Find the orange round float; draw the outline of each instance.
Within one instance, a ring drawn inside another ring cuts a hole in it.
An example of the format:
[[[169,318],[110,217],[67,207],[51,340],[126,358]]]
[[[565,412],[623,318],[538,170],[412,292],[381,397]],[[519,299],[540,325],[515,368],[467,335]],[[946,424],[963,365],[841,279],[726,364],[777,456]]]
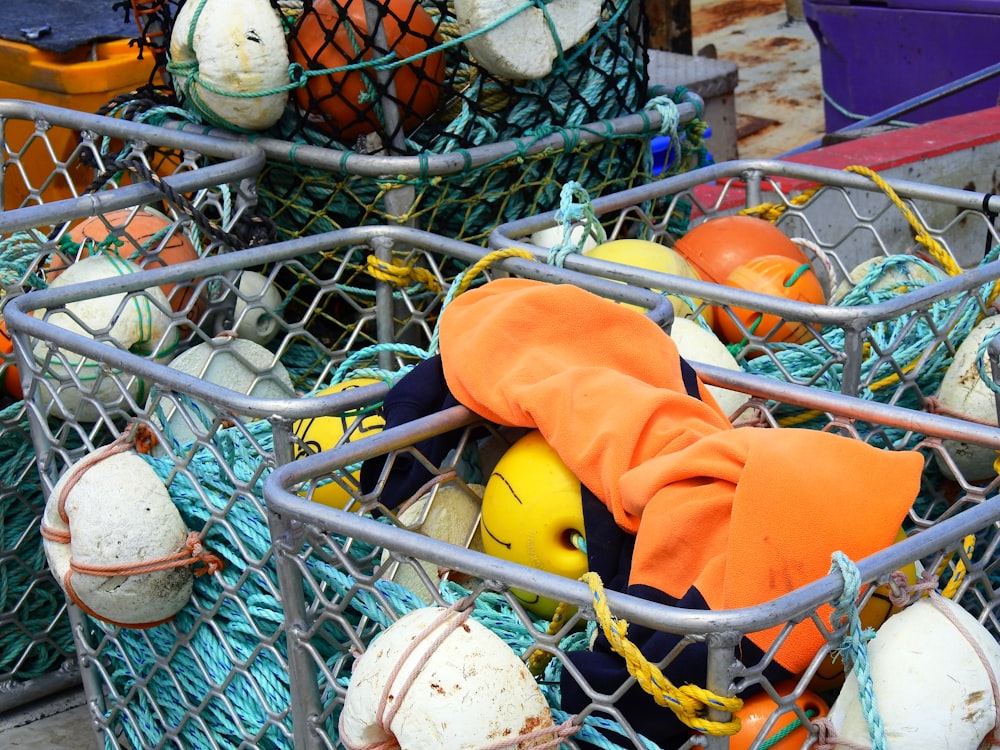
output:
[[[723,285],[735,269],[760,256],[782,256],[804,264],[810,262],[803,251],[779,229],[766,220],[747,215],[733,215],[711,218],[694,227],[675,242],[675,249],[686,258],[704,280]]]
[[[729,750],[747,750],[762,731],[767,721],[777,707],[777,703],[764,691],[745,699],[743,707],[735,714],[741,720],[741,730],[729,738]],[[768,730],[766,740],[762,746],[774,750],[788,750],[801,747],[809,735],[809,729],[795,712],[790,711],[781,715]],[[829,709],[828,704],[818,694],[806,689],[795,703],[810,719],[827,715]],[[791,693],[795,686],[794,681],[774,686],[779,695],[785,695]]]
[[[809,264],[780,255],[766,255],[754,258],[734,269],[725,281],[725,285],[770,296],[814,304],[825,304],[825,297],[822,285]],[[811,335],[805,325],[795,321],[783,322],[779,315],[731,306],[730,311],[739,319],[746,331],[772,342],[800,343],[809,339]],[[727,313],[720,311],[716,316],[716,329],[721,338],[729,344],[741,343],[747,336]]]
[[[132,217],[132,209],[121,209],[99,216],[89,217],[72,227],[67,234],[68,238],[79,247],[79,258],[87,257],[98,248],[103,252],[112,252],[145,268],[156,268],[196,260],[200,257],[192,242],[179,230],[175,231],[161,248],[163,237],[174,223],[162,213],[150,207],[141,207]],[[165,284],[161,288],[175,312],[186,309],[194,290],[189,287],[173,296],[174,284]],[[57,257],[45,270],[50,283],[67,266]],[[122,233],[116,237],[114,231],[119,229]]]
[[[24,399],[18,370],[13,363],[13,342],[7,331],[4,319],[0,316],[0,355],[2,355],[3,375],[2,383],[4,392],[18,400]]]
[[[303,13],[289,38],[290,60],[302,66],[306,71],[331,69],[339,72],[308,77],[306,85],[293,91],[297,104],[320,130],[334,133],[340,140],[350,141],[361,135],[383,129],[370,94],[376,90],[376,68],[346,71],[338,69],[377,59],[372,49],[363,46],[369,36],[364,0],[347,0],[343,6],[335,5],[329,0],[316,0],[310,9]],[[445,68],[444,51],[438,51],[396,68],[389,68],[404,129],[410,131],[437,110]],[[437,43],[435,22],[419,3],[409,0],[389,0],[383,22],[387,46],[397,61],[429,52]]]

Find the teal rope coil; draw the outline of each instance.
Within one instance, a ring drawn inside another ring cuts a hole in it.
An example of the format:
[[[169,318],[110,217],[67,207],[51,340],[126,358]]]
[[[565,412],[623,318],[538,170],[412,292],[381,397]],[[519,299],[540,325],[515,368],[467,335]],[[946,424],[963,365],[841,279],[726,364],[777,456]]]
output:
[[[28,680],[40,677],[57,669],[75,651],[63,593],[52,577],[46,575],[47,563],[42,545],[39,521],[44,504],[42,489],[35,466],[35,459],[23,402],[17,402],[0,410],[0,679]]]
[[[974,299],[975,294],[985,299],[989,292],[989,286],[931,303],[925,310],[907,312],[897,318],[872,323],[865,332],[870,346],[861,363],[861,389],[858,395],[862,399],[881,402],[890,402],[897,396],[897,388],[888,386],[874,387],[883,379],[898,375],[897,370],[878,353],[892,350],[892,360],[900,367],[919,361],[920,367],[912,379],[923,394],[935,394],[954,356],[949,347],[937,345],[943,337],[955,348],[968,336],[982,314]],[[795,379],[832,391],[840,391],[842,369],[839,365],[831,367],[829,349],[844,351],[845,332],[837,326],[827,326],[820,333],[827,346],[814,339],[801,344],[782,344],[775,347],[774,357],[756,357],[741,364],[747,372],[784,380],[787,373]],[[889,257],[882,267],[871,269],[837,305],[845,307],[876,304],[935,282],[914,280],[892,283],[886,288],[880,288],[880,282],[899,264],[920,264],[939,281],[944,277],[939,269],[911,256]],[[924,406],[912,387],[905,396],[894,401],[899,405],[920,410]]]
[[[205,529],[204,545],[226,563],[222,572],[195,579],[192,600],[171,623],[144,630],[120,629],[93,621],[101,636],[98,655],[109,678],[109,712],[123,711],[111,724],[136,747],[157,746],[168,734],[186,750],[239,746],[245,736],[255,736],[255,746],[264,750],[291,750],[290,681],[285,640],[281,630],[283,616],[261,486],[270,472],[260,455],[274,448],[269,422],[259,421],[248,424],[249,438],[236,429],[220,430],[214,441],[219,457],[207,450],[197,451],[187,465],[190,477],[177,471],[171,459],[143,456],[165,483],[188,529]],[[325,600],[337,602],[346,617],[388,628],[398,617],[426,604],[418,596],[393,581],[378,580],[373,591],[321,553],[303,556],[309,591],[321,590]],[[481,591],[474,599],[472,616],[509,644],[518,654],[527,652],[534,640],[502,594]],[[339,666],[344,658],[347,639],[335,624],[325,624],[310,642],[343,689],[349,676]],[[622,729],[607,719],[588,717],[576,737],[608,750],[619,748],[608,736],[609,730],[623,736],[623,745],[630,745]],[[571,718],[559,709],[559,660],[551,660],[539,686],[552,708],[557,723]],[[378,556],[371,546],[353,539],[349,552],[359,570],[367,575]],[[439,589],[448,604],[470,597],[470,590],[446,580]],[[559,646],[566,651],[587,649],[591,633],[580,631],[568,635]],[[229,502],[238,484],[252,487],[252,493]],[[337,697],[333,685],[325,685],[323,699],[328,705]],[[328,729],[335,732],[337,712],[332,710]]]
[[[52,577],[45,574],[48,568],[42,544],[39,521],[45,502],[35,464],[36,460],[23,401],[13,401],[0,408],[0,680],[26,681],[41,677],[59,668],[75,651],[63,593]],[[10,288],[18,286],[43,287],[42,277],[28,273],[46,239],[41,233],[32,230],[15,232],[0,241],[0,286]],[[10,362],[13,355],[3,355],[2,362]]]

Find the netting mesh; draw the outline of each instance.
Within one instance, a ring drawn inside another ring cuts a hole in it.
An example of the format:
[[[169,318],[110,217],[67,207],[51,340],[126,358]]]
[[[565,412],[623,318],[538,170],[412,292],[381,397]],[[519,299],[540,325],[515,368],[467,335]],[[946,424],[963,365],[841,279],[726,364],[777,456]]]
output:
[[[621,190],[652,177],[651,138],[665,131],[661,119],[650,116],[644,17],[636,0],[512,4],[486,18],[488,4],[434,0],[368,3],[363,0],[259,0],[258,14],[272,12],[285,44],[271,44],[274,79],[236,89],[211,68],[211,58],[198,44],[224,9],[213,0],[130,0],[142,46],[156,54],[158,74],[165,83],[146,104],[166,114],[255,136],[259,134],[289,144],[284,158],[270,158],[259,180],[259,197],[284,239],[369,223],[409,224],[451,237],[478,241],[501,222],[557,207],[560,185],[577,180],[594,195]],[[330,150],[331,167],[308,168],[296,161],[296,149],[304,144]],[[402,167],[387,158],[384,171],[356,169],[349,158],[356,157],[419,157]],[[244,112],[275,106],[282,105],[265,127]],[[679,135],[698,145],[705,126],[698,120]],[[642,121],[625,129],[615,120],[639,113]],[[676,136],[677,121],[666,125]]]

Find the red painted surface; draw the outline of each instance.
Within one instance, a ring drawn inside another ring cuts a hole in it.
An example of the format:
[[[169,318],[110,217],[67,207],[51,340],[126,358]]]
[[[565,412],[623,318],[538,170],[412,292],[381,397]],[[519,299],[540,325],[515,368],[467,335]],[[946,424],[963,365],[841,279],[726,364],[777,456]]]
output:
[[[923,160],[928,160],[981,145],[1000,141],[1000,106],[982,110],[823,147],[786,157],[785,161],[837,169],[855,165],[865,166],[880,173],[901,166]],[[718,192],[718,186],[704,185],[696,188],[695,193],[711,205]],[[781,185],[787,191],[797,191],[812,187],[810,183],[797,180],[782,180]],[[743,198],[742,191],[730,190],[724,206],[739,206]]]

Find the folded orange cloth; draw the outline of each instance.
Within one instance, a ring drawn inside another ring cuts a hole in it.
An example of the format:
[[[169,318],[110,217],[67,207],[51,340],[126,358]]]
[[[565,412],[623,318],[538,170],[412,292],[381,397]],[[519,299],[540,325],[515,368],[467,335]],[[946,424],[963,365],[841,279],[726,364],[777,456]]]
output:
[[[568,467],[611,510],[618,525],[637,536],[628,585],[647,585],[680,600],[694,586],[712,610],[740,608],[764,603],[826,575],[834,550],[858,560],[890,545],[917,493],[924,460],[915,452],[888,452],[847,437],[806,429],[733,427],[699,382],[702,400],[686,394],[678,348],[657,325],[639,313],[578,288],[519,279],[500,279],[459,296],[446,307],[440,319],[440,351],[447,385],[457,399],[473,411],[500,424],[538,428]],[[809,621],[797,625],[779,653],[777,661],[794,673],[804,670],[824,639]],[[779,629],[748,636],[766,651]]]

